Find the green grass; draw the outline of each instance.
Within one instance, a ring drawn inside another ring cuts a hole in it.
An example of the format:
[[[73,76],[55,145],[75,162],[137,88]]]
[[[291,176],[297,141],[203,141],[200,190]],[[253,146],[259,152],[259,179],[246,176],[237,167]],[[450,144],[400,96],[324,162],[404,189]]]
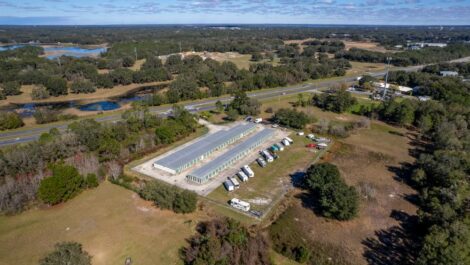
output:
[[[75,241],[83,244],[84,249],[93,256],[92,265],[123,264],[126,257],[131,257],[135,264],[181,264],[178,254],[178,249],[185,244],[185,238],[189,237],[194,233],[195,225],[201,218],[201,213],[183,215],[157,209],[148,202],[142,200],[135,193],[105,181],[96,189],[86,191],[66,203],[46,209],[33,209],[15,216],[0,216],[0,264],[4,265],[15,264],[37,264],[38,260],[53,249],[55,243],[63,241]]]
[[[304,136],[290,135],[294,142],[294,144],[286,148],[282,151],[278,152],[279,158],[272,163],[268,163],[267,167],[262,168],[254,161],[250,166],[255,174],[255,178],[250,178],[248,182],[241,183],[240,188],[228,193],[222,185],[208,195],[209,199],[225,204],[231,199],[235,197],[247,201],[255,199],[265,199],[270,201],[270,203],[264,204],[259,204],[251,203],[252,209],[264,212],[269,210],[273,204],[277,203],[280,198],[291,185],[291,179],[290,174],[298,171],[302,171],[318,157],[323,153],[319,151],[314,152],[314,150],[305,147],[305,145],[312,142]]]

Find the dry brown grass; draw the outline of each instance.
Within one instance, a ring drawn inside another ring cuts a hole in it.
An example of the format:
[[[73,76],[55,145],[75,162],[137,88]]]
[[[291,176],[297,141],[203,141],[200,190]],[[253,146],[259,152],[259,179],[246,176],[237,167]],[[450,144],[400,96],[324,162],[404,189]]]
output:
[[[185,244],[185,239],[194,233],[194,229],[197,222],[207,217],[201,212],[183,215],[157,209],[149,202],[140,199],[138,195],[121,187],[105,182],[96,189],[84,192],[69,202],[47,209],[36,209],[28,211],[16,216],[0,217],[0,265],[23,264],[36,264],[39,259],[52,250],[55,243],[63,241],[74,241],[82,243],[85,250],[93,256],[92,262],[94,265],[123,264],[126,257],[131,257],[135,264],[181,264],[178,254],[179,248]]]

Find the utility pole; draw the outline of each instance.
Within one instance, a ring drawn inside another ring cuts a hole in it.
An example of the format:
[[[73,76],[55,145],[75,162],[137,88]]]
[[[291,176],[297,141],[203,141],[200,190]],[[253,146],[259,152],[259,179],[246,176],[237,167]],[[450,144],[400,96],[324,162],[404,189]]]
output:
[[[182,52],[182,50],[181,41],[179,41],[179,50],[181,54]]]
[[[392,58],[393,57],[387,57],[387,69],[385,79],[385,84],[383,93],[382,98],[382,100],[385,100],[385,97],[387,93],[387,89],[388,77],[389,73],[390,65]]]
[[[137,51],[137,47],[134,47],[135,58],[136,62],[138,60]]]

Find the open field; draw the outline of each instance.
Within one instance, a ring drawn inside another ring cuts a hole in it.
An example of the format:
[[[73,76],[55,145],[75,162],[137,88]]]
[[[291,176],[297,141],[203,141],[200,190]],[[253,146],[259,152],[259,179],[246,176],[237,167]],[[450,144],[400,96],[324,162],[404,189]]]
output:
[[[394,52],[396,51],[391,51],[386,49],[378,43],[374,42],[356,41],[343,41],[343,42],[345,45],[345,49],[348,50],[352,48],[357,48],[371,51],[380,52],[384,52],[382,53],[389,52]]]
[[[380,122],[373,122],[370,129],[363,129],[351,136],[337,143],[330,154],[325,160],[338,166],[342,175],[348,184],[356,187],[361,195],[361,205],[358,217],[350,221],[340,222],[319,217],[311,209],[315,207],[311,202],[308,193],[300,192],[292,202],[289,213],[283,217],[289,219],[284,222],[292,225],[301,230],[301,234],[305,235],[304,239],[314,244],[329,245],[333,248],[337,248],[348,257],[352,264],[367,264],[366,257],[370,259],[369,250],[380,247],[384,239],[378,239],[376,233],[386,233],[399,227],[399,220],[393,218],[394,211],[405,214],[412,214],[416,213],[416,207],[406,199],[415,193],[411,188],[397,179],[394,170],[403,163],[412,162],[413,158],[409,155],[410,139],[407,131],[400,128],[395,128]]]
[[[349,76],[355,76],[363,74],[370,72],[384,71],[386,68],[386,64],[379,63],[375,63],[355,62],[351,61],[352,68],[348,70],[347,71],[346,75]]]
[[[279,158],[270,163],[264,168],[260,167],[255,161],[249,165],[253,170],[255,174],[255,178],[250,178],[248,182],[240,183],[240,188],[229,193],[223,186],[220,186],[207,196],[210,199],[222,203],[226,203],[233,198],[237,198],[251,203],[251,208],[264,214],[268,212],[284,195],[288,190],[292,188],[291,175],[296,172],[302,171],[310,164],[323,154],[323,152],[313,149],[306,148],[305,145],[313,142],[304,136],[299,136],[292,134],[289,137],[293,138],[294,144],[285,148],[284,151],[277,152]]]
[[[157,209],[150,203],[139,198],[137,194],[105,181],[98,188],[84,192],[68,202],[48,209],[36,209],[28,211],[16,216],[0,217],[0,265],[23,264],[36,264],[41,257],[52,250],[55,243],[63,241],[76,241],[82,243],[85,250],[93,256],[92,263],[96,265],[123,264],[126,257],[132,257],[134,264],[181,264],[178,255],[178,249],[185,244],[185,239],[194,233],[195,224],[206,216],[201,212],[183,215]]]

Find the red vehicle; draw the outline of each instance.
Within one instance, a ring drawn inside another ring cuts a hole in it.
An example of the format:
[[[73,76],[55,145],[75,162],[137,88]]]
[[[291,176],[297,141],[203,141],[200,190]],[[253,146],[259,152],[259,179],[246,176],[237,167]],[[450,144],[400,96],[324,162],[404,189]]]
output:
[[[308,148],[315,148],[316,146],[316,144],[312,143],[308,144],[305,146]]]

